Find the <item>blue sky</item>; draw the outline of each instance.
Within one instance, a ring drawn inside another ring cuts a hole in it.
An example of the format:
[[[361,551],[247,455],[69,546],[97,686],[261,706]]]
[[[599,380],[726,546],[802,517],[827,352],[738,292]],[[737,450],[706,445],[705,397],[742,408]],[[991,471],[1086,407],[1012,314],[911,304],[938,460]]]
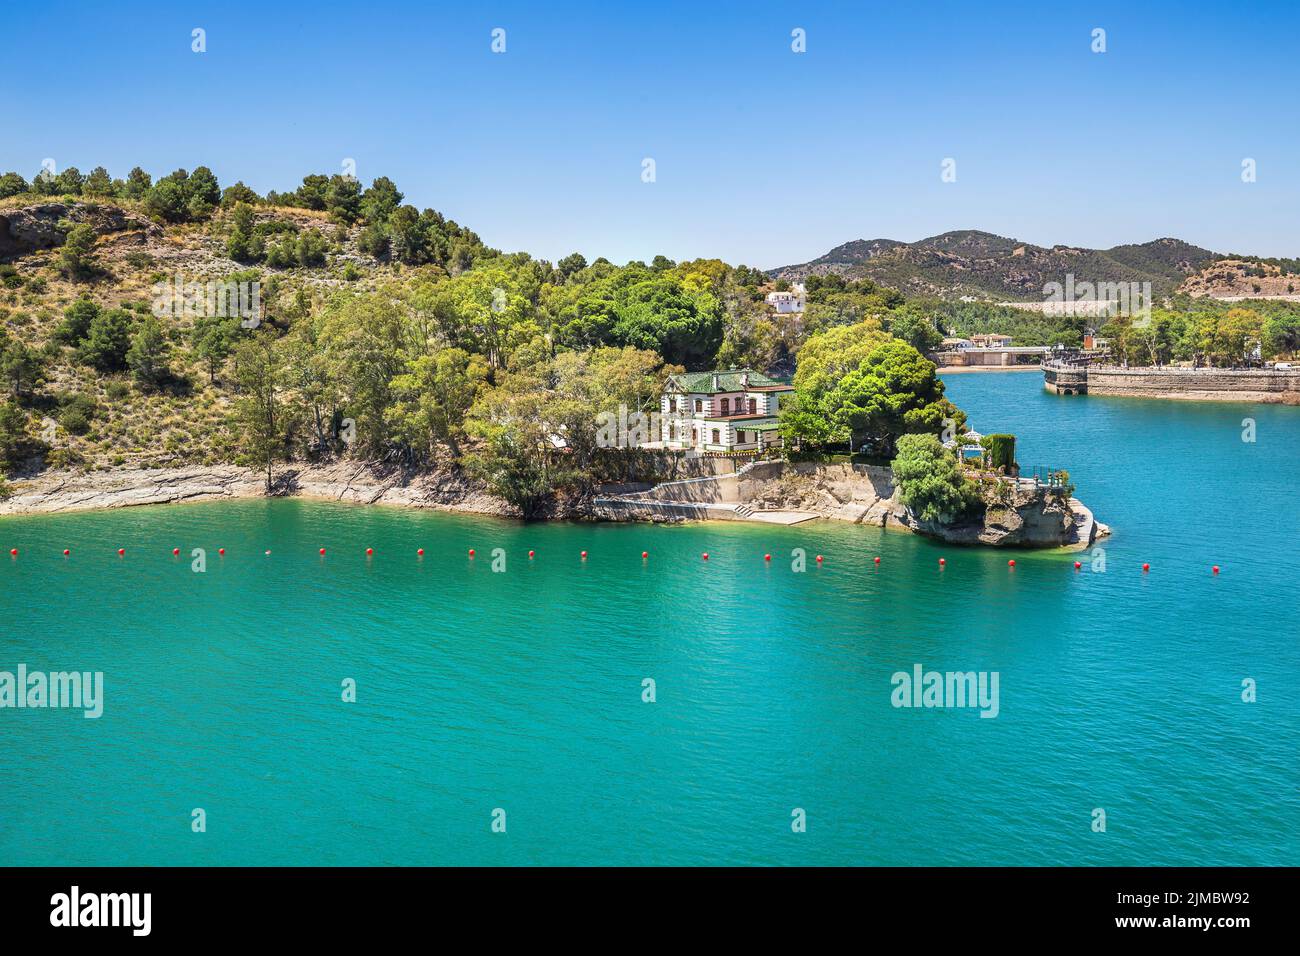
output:
[[[4,13],[0,61],[5,63],[0,168],[32,177],[46,156],[86,172],[100,163],[119,177],[137,163],[156,175],[206,163],[225,185],[240,178],[258,190],[294,188],[305,172],[335,172],[351,157],[363,181],[388,174],[418,207],[430,206],[476,230],[491,245],[554,259],[574,250],[614,260],[708,256],[764,267],[804,261],[850,239],[886,237],[908,241],[952,229],[979,228],[1037,243],[1106,246],[1172,235],[1221,251],[1300,256],[1300,57],[1295,44],[1300,15],[1294,3],[1007,4],[729,3],[360,3],[42,3],[11,5]],[[207,53],[191,52],[191,30],[206,30]],[[491,30],[506,30],[506,53],[491,52]],[[1241,182],[1242,159],[1256,160],[1257,182]],[[1092,53],[1092,30],[1105,28],[1107,53]],[[806,30],[807,53],[790,50],[794,28]],[[941,182],[943,159],[956,160],[956,182]],[[654,158],[656,182],[642,183],[642,159]]]

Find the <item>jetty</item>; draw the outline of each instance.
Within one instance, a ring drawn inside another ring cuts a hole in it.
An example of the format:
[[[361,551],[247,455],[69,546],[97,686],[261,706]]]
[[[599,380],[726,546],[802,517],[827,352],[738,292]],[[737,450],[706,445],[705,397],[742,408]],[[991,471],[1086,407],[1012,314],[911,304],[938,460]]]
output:
[[[1189,400],[1205,400],[1300,404],[1300,368],[1245,368],[1235,369],[1176,367],[1132,367],[1108,365],[1085,359],[1062,358],[1043,363],[1044,389],[1059,395],[1104,395]]]

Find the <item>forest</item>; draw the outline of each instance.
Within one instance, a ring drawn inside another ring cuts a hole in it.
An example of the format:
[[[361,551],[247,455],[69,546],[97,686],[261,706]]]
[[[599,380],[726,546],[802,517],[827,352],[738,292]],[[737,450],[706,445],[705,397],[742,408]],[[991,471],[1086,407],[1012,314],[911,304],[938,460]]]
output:
[[[194,462],[233,462],[263,469],[273,491],[278,463],[346,456],[409,467],[462,469],[527,514],[540,513],[557,494],[579,491],[626,468],[597,446],[598,415],[624,405],[635,411],[656,408],[663,379],[676,370],[747,367],[794,379],[797,395],[782,432],[806,453],[844,445],[887,453],[901,434],[939,431],[956,416],[924,351],[942,338],[934,317],[891,289],[832,276],[809,280],[806,314],[776,315],[763,299],[775,285],[760,269],[709,259],[615,263],[574,253],[554,262],[488,248],[475,233],[431,209],[417,210],[385,176],[364,187],[351,175],[307,175],[295,191],[258,194],[240,181],[223,189],[207,166],[154,178],[137,167],[118,180],[99,167],[87,174],[0,175],[0,210],[39,200],[58,200],[69,208],[59,248],[0,265],[0,471],[13,478],[44,468],[165,467]],[[203,253],[203,270],[191,278],[255,285],[261,310],[256,322],[201,307],[160,313],[143,287],[170,281],[156,237],[122,252],[85,220],[102,205],[116,205],[161,231],[162,241]]]

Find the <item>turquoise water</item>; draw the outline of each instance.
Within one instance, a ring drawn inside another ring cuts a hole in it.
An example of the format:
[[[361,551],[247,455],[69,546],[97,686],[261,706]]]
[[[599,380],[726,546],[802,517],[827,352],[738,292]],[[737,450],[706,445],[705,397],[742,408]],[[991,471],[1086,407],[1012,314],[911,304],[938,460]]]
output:
[[[219,503],[0,520],[0,669],[103,670],[106,700],[100,720],[61,710],[0,710],[0,864],[1294,864],[1300,861],[1300,657],[1296,607],[1300,409],[1047,396],[1036,374],[952,375],[948,391],[980,431],[1016,431],[1021,461],[1069,467],[1082,498],[1117,531],[1105,544],[1105,572],[1075,571],[1070,554],[999,552],[945,547],[904,534],[829,523],[785,529],[743,525],[543,525],[297,501]],[[892,708],[892,673],[924,668],[999,672],[999,711]],[[207,549],[206,572],[191,571],[191,548]],[[1256,419],[1257,442],[1241,442],[1242,418]],[[1241,681],[1257,680],[1258,701],[1242,703]],[[191,833],[192,809],[206,810],[207,832]],[[1106,810],[1107,832],[1091,832],[1093,808]],[[791,570],[793,548],[807,549],[807,571]],[[343,679],[357,681],[356,703],[341,701]],[[793,809],[806,811],[807,832],[791,832]],[[506,833],[491,831],[494,808],[506,810]],[[643,678],[656,681],[656,702],[642,702]],[[505,572],[492,571],[492,549],[506,550]]]

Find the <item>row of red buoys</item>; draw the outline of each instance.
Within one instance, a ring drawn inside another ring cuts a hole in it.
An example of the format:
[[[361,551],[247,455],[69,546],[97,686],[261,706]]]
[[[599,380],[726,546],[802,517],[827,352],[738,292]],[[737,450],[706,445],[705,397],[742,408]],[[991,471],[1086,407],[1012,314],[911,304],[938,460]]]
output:
[[[1220,565],[1213,565],[1211,569],[1213,575],[1219,575],[1221,570]],[[1151,565],[1145,561],[1142,565],[1142,573],[1149,573]],[[772,553],[766,553],[762,556],[765,562],[772,562]],[[940,557],[937,562],[941,568],[946,567],[946,558]],[[1076,560],[1073,567],[1076,571],[1081,570],[1083,562]],[[19,552],[18,548],[11,548],[9,552],[12,557],[17,557]],[[824,556],[819,554],[814,558],[819,565],[824,562]],[[365,552],[367,556],[373,556],[375,550],[368,546]],[[1012,568],[1016,567],[1016,559],[1008,559],[1008,566]],[[587,559],[589,552],[584,550],[579,553],[582,560]],[[172,552],[173,556],[179,556],[181,548],[173,547]],[[423,557],[426,551],[422,547],[417,549],[417,555]],[[705,561],[709,561],[709,552],[703,552],[701,558]],[[470,558],[475,557],[476,551],[472,548],[467,551]],[[125,556],[125,548],[120,548],[116,550],[119,556]],[[881,558],[877,556],[873,558],[873,563],[878,566],[881,562]],[[648,559],[649,555],[647,551],[641,551],[641,559]],[[529,559],[535,558],[535,550],[528,550]],[[218,549],[218,554],[224,556],[227,550],[223,547]],[[321,556],[326,556],[326,547],[318,549]],[[70,549],[63,549],[62,554],[67,557],[71,554]],[[271,550],[265,550],[265,555],[270,556]]]

